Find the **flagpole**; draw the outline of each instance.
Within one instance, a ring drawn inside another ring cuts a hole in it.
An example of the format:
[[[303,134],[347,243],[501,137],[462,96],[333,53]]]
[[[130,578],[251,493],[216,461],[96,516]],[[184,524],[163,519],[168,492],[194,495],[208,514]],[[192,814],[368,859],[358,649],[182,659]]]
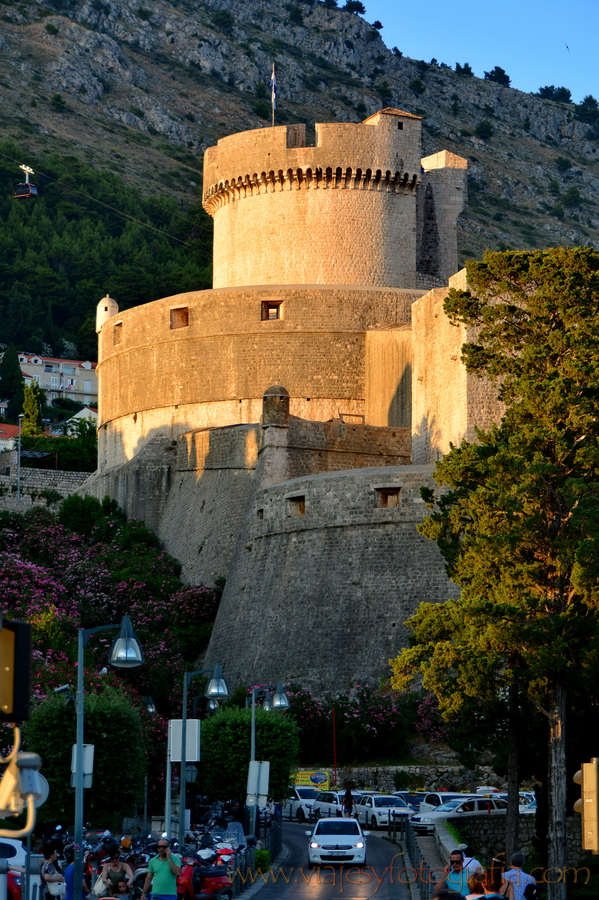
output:
[[[275,123],[276,96],[277,92],[276,79],[275,65],[273,62],[272,67],[272,71],[270,84],[271,86],[271,126],[274,127]]]

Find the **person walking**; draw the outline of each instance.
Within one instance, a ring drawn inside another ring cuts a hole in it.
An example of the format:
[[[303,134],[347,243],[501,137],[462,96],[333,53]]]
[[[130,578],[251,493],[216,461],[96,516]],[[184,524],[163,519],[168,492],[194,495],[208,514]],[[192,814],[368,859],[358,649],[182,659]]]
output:
[[[43,849],[44,861],[41,865],[40,870],[40,878],[43,886],[42,891],[43,900],[52,900],[52,896],[48,888],[48,883],[60,883],[64,882],[64,878],[57,860],[58,858],[58,852],[56,846],[50,845],[46,845]]]
[[[151,885],[152,889],[151,895],[154,900],[176,900],[177,892],[176,878],[181,874],[181,858],[176,854],[171,854],[170,841],[162,836],[157,843],[158,854],[149,861],[148,870],[140,900],[145,900]]]
[[[523,871],[523,867],[525,859],[521,853],[517,852],[512,855],[510,860],[511,868],[503,872],[500,894],[510,900],[527,900],[531,893],[531,888],[526,893],[528,885],[534,885],[536,888],[536,879]]]
[[[343,815],[346,817],[351,817],[354,815],[355,807],[355,803],[353,795],[351,789],[347,787],[345,794],[342,799],[342,803]]]
[[[65,900],[74,900],[74,850],[69,847],[64,850],[64,857],[67,864],[64,873],[64,877],[66,888]],[[82,897],[88,897],[90,892],[86,881],[84,877],[82,877]]]

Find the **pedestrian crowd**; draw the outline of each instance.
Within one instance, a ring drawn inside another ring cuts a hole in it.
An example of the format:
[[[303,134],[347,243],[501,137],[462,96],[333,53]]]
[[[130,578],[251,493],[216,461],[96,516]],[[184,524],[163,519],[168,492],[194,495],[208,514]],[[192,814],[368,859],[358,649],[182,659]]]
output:
[[[464,852],[458,849],[451,852],[449,863],[445,868],[445,877],[436,884],[435,900],[476,900],[482,898],[505,898],[509,900],[538,900],[539,896],[536,879],[523,870],[525,859],[521,853],[515,853],[511,856],[509,869],[502,871],[500,867],[493,866],[487,870],[473,856],[465,856]]]

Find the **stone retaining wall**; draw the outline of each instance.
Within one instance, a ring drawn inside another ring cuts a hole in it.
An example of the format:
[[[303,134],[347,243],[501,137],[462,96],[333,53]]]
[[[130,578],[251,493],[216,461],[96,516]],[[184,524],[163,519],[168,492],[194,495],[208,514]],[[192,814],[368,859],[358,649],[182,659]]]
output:
[[[382,792],[392,792],[396,790],[394,777],[396,773],[404,773],[412,779],[411,788],[415,790],[470,790],[472,772],[461,766],[442,765],[400,766],[362,767],[344,767],[338,771],[338,783],[343,786],[348,782],[353,782],[358,790],[363,789],[378,790]],[[477,767],[476,776],[476,784],[494,783],[503,788],[502,782],[489,766]]]
[[[18,489],[16,467],[9,467],[10,475],[0,475],[0,510],[24,512],[33,507],[43,505],[55,509],[64,498],[75,492],[82,483],[89,477],[89,473],[58,470],[30,469],[21,468],[21,497],[19,502],[16,497]]]

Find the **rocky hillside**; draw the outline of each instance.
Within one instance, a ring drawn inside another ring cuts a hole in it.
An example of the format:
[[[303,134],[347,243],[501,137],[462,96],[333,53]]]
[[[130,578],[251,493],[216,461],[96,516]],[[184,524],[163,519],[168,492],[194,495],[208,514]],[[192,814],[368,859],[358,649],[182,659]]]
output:
[[[386,47],[379,31],[360,16],[318,0],[195,0],[0,0],[0,121],[5,138],[14,138],[41,161],[55,149],[123,174],[132,184],[148,192],[159,190],[188,203],[200,189],[202,150],[227,133],[264,126],[270,117],[269,75],[272,61],[277,65],[278,99],[277,122],[359,121],[383,106],[395,106],[424,116],[424,155],[445,148],[470,159],[470,204],[459,229],[461,259],[480,255],[485,248],[503,249],[586,243],[599,247],[599,139],[590,125],[578,120],[576,106],[541,99],[496,83],[458,74],[444,64],[418,62]]]

